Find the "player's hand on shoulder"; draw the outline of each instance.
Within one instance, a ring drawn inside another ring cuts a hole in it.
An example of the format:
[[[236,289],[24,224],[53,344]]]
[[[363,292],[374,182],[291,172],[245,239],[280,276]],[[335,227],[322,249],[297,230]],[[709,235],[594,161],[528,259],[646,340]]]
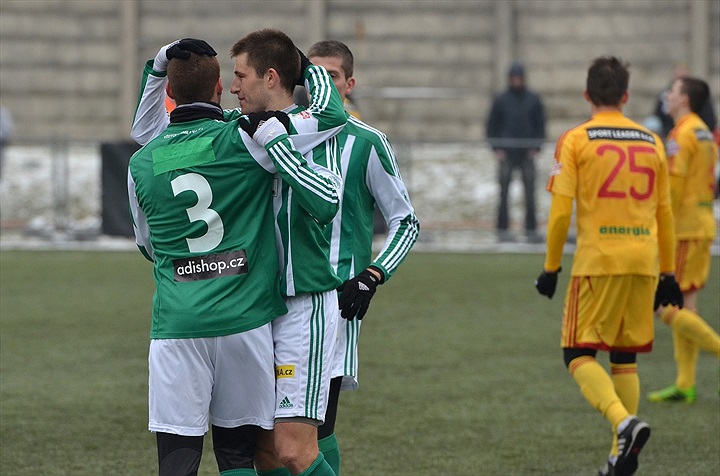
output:
[[[260,112],[250,113],[240,118],[239,122],[239,126],[258,143],[264,146],[272,140],[289,132],[290,128],[290,120],[287,114],[281,111],[264,111]]]

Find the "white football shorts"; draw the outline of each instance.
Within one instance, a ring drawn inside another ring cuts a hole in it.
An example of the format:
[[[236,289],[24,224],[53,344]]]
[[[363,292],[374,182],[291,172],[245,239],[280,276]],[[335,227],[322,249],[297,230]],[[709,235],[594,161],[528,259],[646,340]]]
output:
[[[307,294],[286,298],[285,303],[288,309],[288,313],[275,319],[272,324],[275,353],[276,390],[275,418],[301,417],[321,422],[324,421],[327,405],[339,314],[336,290],[326,292]]]
[[[335,350],[333,360],[333,365],[332,378],[343,377],[341,385],[341,390],[356,390],[358,386],[358,342],[361,324],[361,321],[357,319],[350,320],[339,318],[338,330]]]
[[[217,426],[229,428],[245,425],[256,425],[266,429],[272,429],[274,425],[274,415],[275,387],[271,323],[261,327],[229,336],[185,339],[154,339],[150,341],[149,360],[149,430],[153,432],[163,432],[186,436],[203,436],[208,430],[208,422]]]

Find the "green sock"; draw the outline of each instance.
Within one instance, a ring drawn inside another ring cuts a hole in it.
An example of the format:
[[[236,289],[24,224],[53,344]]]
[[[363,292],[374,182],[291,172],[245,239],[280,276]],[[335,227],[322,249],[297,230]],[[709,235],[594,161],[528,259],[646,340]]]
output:
[[[291,476],[291,472],[286,468],[285,467],[282,467],[271,470],[262,471],[258,470],[257,473],[258,476]]]
[[[329,465],[334,471],[336,476],[340,476],[340,452],[336,436],[334,433],[318,441],[319,449],[322,454]]]
[[[323,453],[319,453],[319,454],[315,461],[305,470],[297,476],[335,476],[335,474],[330,466],[324,458]]]
[[[255,469],[249,468],[236,468],[238,469],[233,469],[220,472],[220,476],[256,476],[256,472]]]

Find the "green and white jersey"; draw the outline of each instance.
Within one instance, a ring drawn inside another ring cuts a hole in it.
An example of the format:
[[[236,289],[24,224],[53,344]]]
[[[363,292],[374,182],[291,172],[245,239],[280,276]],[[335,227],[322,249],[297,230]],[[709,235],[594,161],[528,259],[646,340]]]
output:
[[[329,216],[317,210],[317,206],[298,195],[286,180],[278,180],[274,195],[274,210],[276,221],[276,234],[281,274],[281,293],[285,296],[322,292],[337,288],[342,282],[329,262],[330,244],[324,230],[336,215]],[[291,141],[297,150],[304,154],[311,167],[327,176],[333,176],[339,172],[337,142],[331,137],[338,132],[347,119],[342,100],[325,68],[312,65],[305,70],[306,87],[310,95],[310,106],[306,109],[293,105],[284,110],[291,119]],[[164,105],[165,75],[152,70],[152,61],[148,61],[145,68],[140,96],[131,135],[140,144],[157,134],[168,120]],[[242,114],[240,109],[224,110],[225,120],[237,120]],[[256,157],[262,153],[262,146],[247,142],[247,146]],[[317,146],[318,134],[329,139]]]
[[[402,180],[396,159],[391,144],[384,133],[351,116],[347,124],[336,137],[340,148],[341,170],[344,182],[344,189],[341,210],[325,233],[331,243],[331,262],[339,277],[345,280],[353,277],[372,264],[383,272],[385,282],[391,277],[416,242],[419,231],[419,222],[409,199],[406,187]],[[389,229],[385,243],[373,261],[371,257],[374,222],[374,212],[376,205],[380,210]]]
[[[320,213],[313,209],[313,205],[296,193],[290,182],[280,179],[277,183],[273,198],[276,223],[276,235],[281,273],[280,288],[283,296],[293,296],[310,293],[318,293],[336,289],[342,282],[329,262],[330,244],[325,235],[325,230],[337,214],[337,208],[332,214]],[[337,143],[333,136],[305,155],[309,163],[319,171],[330,170],[338,180],[340,193],[342,193],[342,184],[337,163]],[[294,128],[295,123],[291,123],[291,139],[295,145],[304,138]],[[301,115],[308,114],[303,109],[293,105],[282,112]]]
[[[281,290],[284,296],[293,296],[310,293],[319,293],[335,289],[342,283],[330,261],[330,242],[324,231],[329,227],[337,213],[327,221],[319,221],[298,198],[289,183],[281,180],[279,192],[275,199],[275,207],[280,261],[282,269]],[[308,160],[340,175],[338,160],[339,155],[338,144],[334,136],[313,149]],[[303,114],[302,107],[294,106],[285,111],[289,114],[297,113]]]
[[[330,244],[325,234],[325,230],[334,217],[328,220],[321,218],[297,196],[288,182],[281,180],[274,199],[279,258],[282,271],[281,282],[281,291],[285,297],[311,293],[318,293],[335,289],[342,283],[330,263]],[[324,121],[320,111],[344,109],[341,99],[328,73],[323,67],[312,65],[305,70],[306,86],[310,95],[310,103],[307,109],[294,104],[283,110],[290,117],[310,119],[318,117],[316,131],[323,131],[337,123]],[[315,147],[306,156],[308,162],[339,174],[338,151],[337,141],[333,137]],[[311,130],[302,120],[291,120],[291,138],[297,149],[303,151],[307,150],[307,139]],[[241,113],[236,110],[226,112],[226,118],[230,119]]]
[[[305,203],[324,202],[323,206],[314,206],[326,219],[331,220],[339,206],[339,179],[326,177],[316,172],[292,146],[288,136],[282,135],[255,157],[246,144],[257,144],[239,128],[237,121],[224,121],[221,109],[208,103],[197,103],[188,107],[214,109],[216,113],[194,120],[170,124],[164,132],[133,155],[129,165],[128,190],[138,246],[149,259],[153,260],[156,291],[153,300],[152,338],[189,338],[228,335],[258,327],[287,312],[279,290],[278,259],[272,198],[276,172]],[[327,139],[320,134],[317,140]]]

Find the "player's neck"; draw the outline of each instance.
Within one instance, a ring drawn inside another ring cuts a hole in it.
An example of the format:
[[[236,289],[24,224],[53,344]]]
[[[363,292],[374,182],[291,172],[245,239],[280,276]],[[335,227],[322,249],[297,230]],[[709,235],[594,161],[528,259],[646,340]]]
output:
[[[622,106],[594,105],[593,104],[591,109],[593,115],[600,113],[614,112],[618,113],[622,113],[624,111],[623,110]]]
[[[274,110],[281,111],[292,106],[294,103],[292,95],[288,94],[283,94],[272,97],[270,101],[267,105],[268,110]]]
[[[690,108],[686,107],[682,107],[684,108],[681,108],[673,114],[671,115],[675,123],[676,123],[681,119],[687,115],[691,113],[691,112]]]

